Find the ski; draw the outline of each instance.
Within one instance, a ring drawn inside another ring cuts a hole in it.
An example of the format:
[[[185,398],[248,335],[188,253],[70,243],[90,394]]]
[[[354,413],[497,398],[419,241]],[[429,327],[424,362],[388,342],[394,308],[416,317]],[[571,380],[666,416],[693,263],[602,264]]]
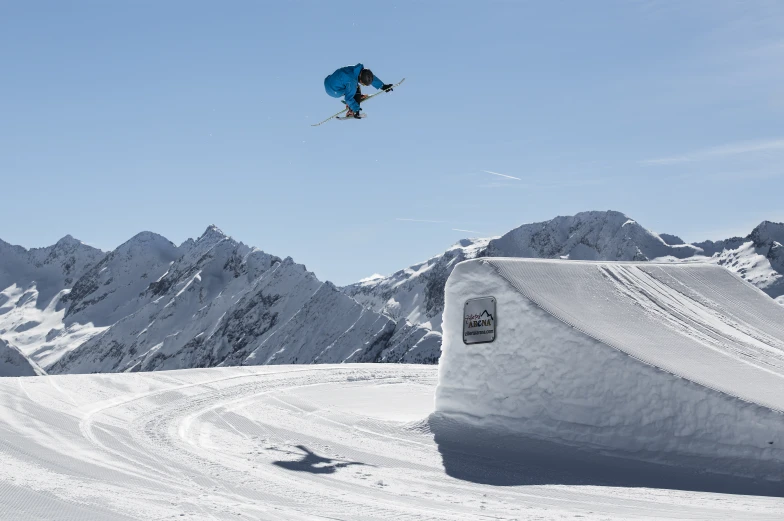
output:
[[[343,121],[343,120],[358,119],[353,116],[335,116],[335,119]],[[359,117],[360,119],[364,119],[368,115],[364,113],[360,113]]]
[[[336,118],[341,120],[350,119],[355,119],[353,118],[340,118],[341,114],[346,113],[348,109],[346,106],[346,108],[324,120],[310,126],[318,126],[332,119]],[[360,105],[365,102],[381,94],[386,93],[384,90],[380,90],[373,94],[368,96],[361,101]],[[395,88],[402,84],[406,80],[403,78],[399,83],[393,84],[391,88]]]

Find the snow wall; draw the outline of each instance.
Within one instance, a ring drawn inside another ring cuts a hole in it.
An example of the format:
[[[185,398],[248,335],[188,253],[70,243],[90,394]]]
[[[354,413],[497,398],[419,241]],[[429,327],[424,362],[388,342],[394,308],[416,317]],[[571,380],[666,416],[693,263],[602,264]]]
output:
[[[720,266],[691,264],[621,263],[488,258],[465,261],[457,265],[446,284],[443,343],[436,400],[436,414],[493,432],[523,436],[639,460],[695,467],[716,472],[784,481],[784,309],[766,295]],[[491,343],[464,344],[464,307],[467,300],[484,297],[495,298],[495,338]]]

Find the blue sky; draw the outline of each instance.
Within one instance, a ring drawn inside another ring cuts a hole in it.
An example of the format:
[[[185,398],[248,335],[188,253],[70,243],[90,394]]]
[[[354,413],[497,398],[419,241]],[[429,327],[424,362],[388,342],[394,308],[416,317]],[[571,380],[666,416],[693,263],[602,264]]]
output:
[[[784,221],[784,3],[778,1],[602,2],[446,1],[401,2],[241,1],[36,1],[0,3],[0,189],[3,199],[0,239],[27,247],[49,245],[67,233],[102,249],[111,249],[141,230],[153,230],[178,243],[214,223],[241,241],[305,264],[320,277],[343,285],[375,272],[386,274],[438,253],[463,237],[501,234],[521,224],[588,210],[619,209],[650,229],[697,240],[747,233],[763,219]],[[340,108],[323,90],[323,78],[337,68],[362,62],[387,83],[407,78],[405,85],[367,105],[368,119],[311,126]]]

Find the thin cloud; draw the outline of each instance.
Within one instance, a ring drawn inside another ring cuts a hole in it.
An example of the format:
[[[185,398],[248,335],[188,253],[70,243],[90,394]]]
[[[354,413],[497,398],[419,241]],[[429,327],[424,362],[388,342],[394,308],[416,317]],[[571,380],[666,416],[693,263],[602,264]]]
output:
[[[396,218],[397,221],[417,222],[430,223],[435,223],[446,224],[447,222],[448,221],[432,220],[417,219],[409,218]]]
[[[483,172],[494,175],[510,179],[521,181],[522,179],[504,174],[499,173],[491,171],[483,170]]]
[[[473,230],[459,229],[454,228],[451,230],[455,231],[469,233],[483,234],[483,232],[475,231]]]
[[[699,150],[678,156],[669,157],[646,160],[639,162],[644,165],[665,165],[708,160],[722,157],[761,152],[784,151],[784,139],[775,139],[771,140],[747,141]]]
[[[784,177],[784,171],[774,168],[765,168],[761,169],[725,170],[717,171],[704,171],[697,169],[690,169],[683,171],[674,171],[678,173],[665,173],[663,178],[673,181],[678,180],[709,179],[715,182],[731,182],[773,179]]]
[[[603,178],[593,178],[579,179],[553,183],[532,183],[528,182],[511,184],[500,182],[494,182],[478,185],[479,188],[500,189],[541,189],[570,188],[600,185],[623,178],[605,177]]]

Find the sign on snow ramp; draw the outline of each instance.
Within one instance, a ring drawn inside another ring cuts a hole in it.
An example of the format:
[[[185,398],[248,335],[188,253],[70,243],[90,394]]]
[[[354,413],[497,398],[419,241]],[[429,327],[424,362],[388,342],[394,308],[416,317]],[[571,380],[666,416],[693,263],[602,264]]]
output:
[[[618,263],[523,259],[490,258],[465,261],[457,266],[446,284],[443,345],[436,399],[437,414],[490,431],[559,443],[634,459],[701,468],[719,472],[781,481],[784,475],[784,307],[721,266],[698,264]],[[494,305],[494,310],[477,310],[477,301]]]

